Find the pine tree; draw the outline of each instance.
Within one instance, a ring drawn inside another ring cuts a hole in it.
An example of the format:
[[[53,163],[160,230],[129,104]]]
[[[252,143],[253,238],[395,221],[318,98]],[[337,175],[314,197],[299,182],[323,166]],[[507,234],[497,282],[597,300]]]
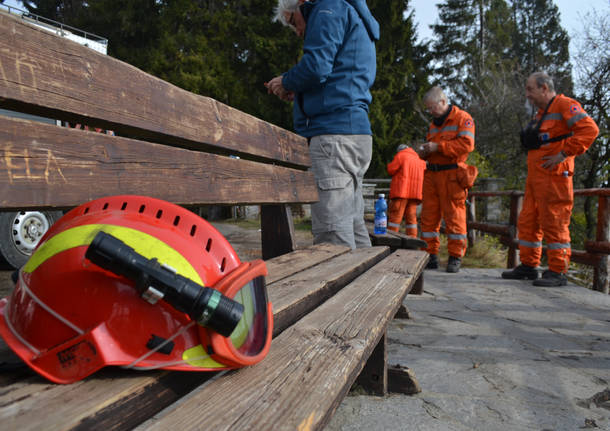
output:
[[[432,26],[435,36],[433,51],[436,62],[435,77],[440,84],[456,97],[459,102],[465,102],[471,95],[471,86],[481,78],[487,75],[490,65],[493,67],[514,56],[511,48],[511,37],[513,25],[505,0],[447,0],[439,5],[439,22]]]
[[[512,0],[512,7],[513,19],[516,25],[515,32],[513,36],[513,49],[520,63],[522,73],[526,76],[535,71],[545,71],[553,77],[556,89],[560,92],[572,96],[573,90],[569,49],[569,37],[564,29],[560,25],[559,13],[557,7],[552,0]]]
[[[398,145],[402,143],[408,143],[416,139],[424,140],[427,122],[418,113],[418,103],[428,86],[429,62],[427,46],[416,42],[416,35],[412,12],[409,13],[409,0],[396,1],[376,0],[367,2],[371,12],[380,24],[381,30],[380,39],[376,45],[377,57],[377,71],[375,83],[371,91],[373,96],[369,117],[373,131],[374,145],[372,162],[366,177],[376,178],[387,177],[386,165],[392,158]]]

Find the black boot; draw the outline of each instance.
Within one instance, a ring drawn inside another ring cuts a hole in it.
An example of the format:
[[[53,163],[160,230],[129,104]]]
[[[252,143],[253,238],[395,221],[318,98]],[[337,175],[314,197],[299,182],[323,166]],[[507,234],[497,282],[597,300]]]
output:
[[[521,264],[510,271],[504,271],[502,274],[502,278],[507,279],[518,279],[520,280],[525,279],[536,280],[538,277],[538,270],[534,267],[529,266]]]
[[[426,269],[438,269],[439,265],[438,256],[435,254],[430,254],[429,256],[429,260],[426,266]]]
[[[461,263],[461,259],[459,257],[449,256],[446,272],[451,273],[456,273],[459,271]]]
[[[542,275],[542,278],[534,280],[533,285],[537,286],[550,287],[556,287],[563,286],[567,285],[567,277],[564,273],[559,273],[549,270],[545,270]]]

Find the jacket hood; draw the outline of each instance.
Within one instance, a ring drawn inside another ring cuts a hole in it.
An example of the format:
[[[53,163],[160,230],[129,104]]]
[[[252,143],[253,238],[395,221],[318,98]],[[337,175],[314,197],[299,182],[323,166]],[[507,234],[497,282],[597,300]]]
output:
[[[364,23],[370,37],[374,41],[378,41],[380,36],[380,28],[378,23],[371,13],[367,5],[365,0],[344,0],[349,4],[355,9],[361,18]]]

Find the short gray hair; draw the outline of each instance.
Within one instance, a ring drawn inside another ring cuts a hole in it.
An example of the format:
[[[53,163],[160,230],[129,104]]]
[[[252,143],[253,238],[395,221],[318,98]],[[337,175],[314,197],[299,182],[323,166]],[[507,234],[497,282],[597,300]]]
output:
[[[536,83],[537,87],[541,87],[545,84],[550,92],[555,92],[554,85],[552,78],[545,72],[541,71],[537,72],[535,72],[530,75],[530,77],[534,79]]]
[[[275,22],[279,22],[285,26],[292,28],[294,31],[294,28],[286,19],[285,13],[294,13],[297,9],[299,5],[299,0],[278,0],[278,3],[275,9],[275,13],[273,21]]]
[[[403,150],[408,148],[409,147],[405,144],[400,144],[399,146],[398,144],[396,151],[397,153]]]
[[[438,86],[434,86],[427,91],[424,96],[423,99],[424,102],[429,101],[435,102],[439,102],[443,100],[448,103],[448,99],[446,95],[442,89]]]

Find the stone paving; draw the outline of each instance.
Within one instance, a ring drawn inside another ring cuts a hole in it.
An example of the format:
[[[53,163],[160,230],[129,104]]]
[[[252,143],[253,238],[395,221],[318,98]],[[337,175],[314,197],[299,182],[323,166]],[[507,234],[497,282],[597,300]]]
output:
[[[440,270],[426,271],[423,296],[408,296],[405,303],[412,316],[410,320],[394,320],[388,332],[389,364],[407,366],[413,370],[422,388],[422,392],[411,396],[396,394],[383,397],[350,394],[341,404],[326,430],[549,430],[610,429],[610,296],[573,285],[560,288],[543,288],[531,286],[531,282],[502,280],[499,269],[463,269],[457,274],[449,274]]]

